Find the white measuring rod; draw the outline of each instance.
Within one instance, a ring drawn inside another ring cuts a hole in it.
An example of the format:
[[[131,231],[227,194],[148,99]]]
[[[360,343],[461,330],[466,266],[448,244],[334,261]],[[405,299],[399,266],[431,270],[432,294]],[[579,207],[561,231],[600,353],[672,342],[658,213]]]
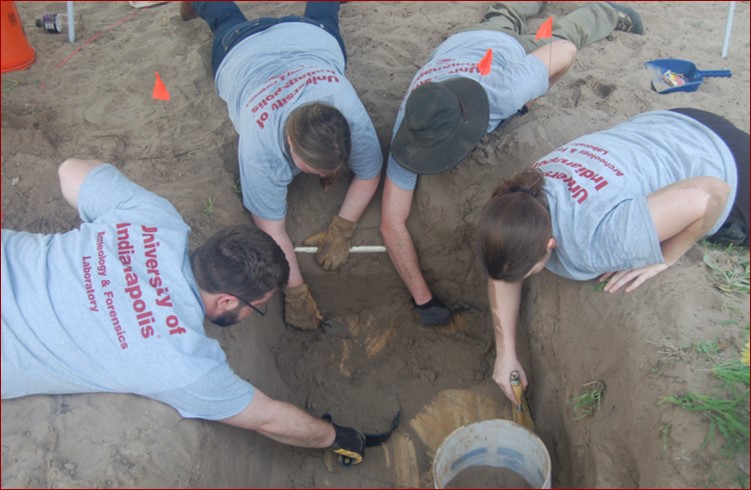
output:
[[[369,246],[354,246],[349,249],[350,253],[373,253],[386,252],[386,247],[381,245],[373,245]],[[318,247],[313,246],[311,247],[304,247],[295,247],[295,252],[306,253],[317,253]]]

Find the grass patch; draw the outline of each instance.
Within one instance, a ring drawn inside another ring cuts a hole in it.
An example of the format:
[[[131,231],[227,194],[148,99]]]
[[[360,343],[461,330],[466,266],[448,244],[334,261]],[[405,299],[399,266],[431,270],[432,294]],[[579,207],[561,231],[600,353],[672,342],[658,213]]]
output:
[[[242,190],[241,183],[240,179],[238,179],[233,186],[229,187],[234,193],[238,195],[242,195]]]
[[[698,341],[692,343],[690,349],[699,354],[708,356],[712,356],[719,353],[721,349],[717,341],[715,340],[707,340],[705,341]]]
[[[211,197],[208,197],[204,205],[204,212],[209,219],[213,218],[213,216],[216,210],[215,205],[215,198]]]
[[[660,429],[660,435],[662,442],[662,447],[663,457],[666,457],[668,453],[669,443],[672,428],[672,424],[663,424]]]
[[[685,410],[702,414],[710,423],[704,442],[704,446],[711,442],[720,448],[720,455],[727,459],[720,464],[727,469],[734,467],[733,460],[743,453],[747,453],[749,445],[749,369],[744,348],[744,354],[737,359],[719,361],[711,370],[711,374],[721,383],[722,391],[721,395],[710,395],[702,393],[691,392],[678,396],[663,397],[659,403],[670,402]],[[747,482],[747,475],[739,473],[736,478],[739,482]],[[717,439],[718,435],[725,440],[721,445]],[[740,486],[748,487],[746,483]]]
[[[572,405],[573,415],[573,420],[577,421],[593,415],[600,407],[604,392],[605,386],[601,381],[596,380],[587,383],[583,385],[581,394],[568,400],[568,404]]]
[[[750,290],[749,283],[749,273],[750,269],[748,249],[729,246],[723,248],[704,242],[702,243],[708,248],[710,253],[705,253],[703,257],[703,261],[710,271],[712,278],[713,285],[720,291],[729,296],[737,296],[748,295]]]

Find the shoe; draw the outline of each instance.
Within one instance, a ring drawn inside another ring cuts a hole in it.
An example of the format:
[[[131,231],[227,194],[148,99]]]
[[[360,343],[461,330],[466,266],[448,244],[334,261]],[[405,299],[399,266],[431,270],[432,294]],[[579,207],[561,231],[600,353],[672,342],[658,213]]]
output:
[[[642,35],[644,32],[643,24],[640,16],[633,8],[620,4],[612,2],[607,2],[618,12],[618,22],[615,28],[615,30],[627,32],[634,34]]]
[[[182,1],[180,4],[180,16],[183,21],[187,21],[193,19],[197,17],[197,15],[190,2]]]

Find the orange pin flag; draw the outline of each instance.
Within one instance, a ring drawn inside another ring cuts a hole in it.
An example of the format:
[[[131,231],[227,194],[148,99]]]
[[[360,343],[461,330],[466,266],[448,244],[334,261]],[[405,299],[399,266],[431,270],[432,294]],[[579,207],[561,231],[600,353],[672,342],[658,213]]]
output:
[[[170,95],[166,87],[162,81],[158,72],[155,72],[156,79],[152,94],[153,99],[168,101],[170,100]]]
[[[479,71],[482,76],[488,75],[491,71],[492,61],[493,57],[493,53],[492,49],[487,49],[486,53],[481,60],[477,64]]]
[[[552,28],[553,20],[552,16],[549,16],[538,29],[535,36],[535,40],[538,40],[552,37]]]

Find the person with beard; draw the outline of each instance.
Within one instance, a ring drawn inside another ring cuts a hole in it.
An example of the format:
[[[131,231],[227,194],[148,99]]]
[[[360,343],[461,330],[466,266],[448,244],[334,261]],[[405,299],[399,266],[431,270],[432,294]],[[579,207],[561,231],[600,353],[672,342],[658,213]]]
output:
[[[293,405],[269,397],[232,371],[218,341],[205,335],[204,318],[226,328],[255,314],[265,315],[266,302],[288,282],[289,267],[283,251],[269,235],[252,225],[237,225],[218,231],[192,253],[188,252],[190,228],[167,200],[132,182],[111,164],[93,160],[67,159],[58,169],[63,198],[78,211],[83,225],[66,233],[42,234],[2,228],[2,400],[38,394],[67,394],[101,392],[138,394],[173,406],[182,417],[214,420],[254,431],[280,442],[303,447],[331,449],[357,463],[363,459],[365,437],[360,431],[321,420]]]

